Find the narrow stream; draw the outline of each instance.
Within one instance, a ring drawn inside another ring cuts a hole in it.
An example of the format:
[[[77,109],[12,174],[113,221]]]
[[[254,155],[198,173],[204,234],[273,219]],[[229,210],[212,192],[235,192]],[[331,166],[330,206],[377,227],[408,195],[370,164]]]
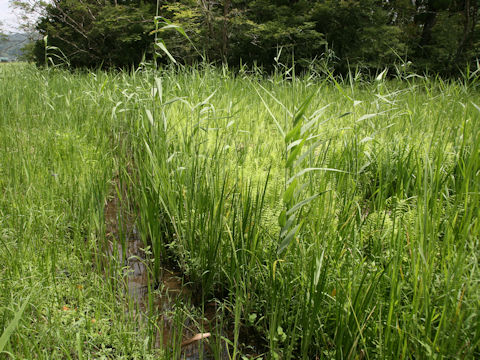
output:
[[[154,291],[154,311],[158,312],[158,330],[155,347],[162,348],[174,349],[173,342],[180,343],[180,354],[176,354],[180,359],[191,360],[203,359],[207,360],[214,359],[209,342],[214,340],[211,333],[204,329],[211,329],[214,322],[215,311],[211,309],[198,321],[187,318],[180,323],[171,317],[175,312],[177,304],[189,304],[192,293],[183,285],[180,273],[164,268],[158,291]],[[134,308],[145,314],[148,309],[148,272],[143,242],[131,216],[120,214],[121,208],[118,198],[115,196],[107,201],[104,212],[105,216],[106,236],[108,243],[106,251],[108,257],[116,257],[119,263],[123,264],[126,278],[126,294],[134,303]],[[229,359],[228,352],[224,346],[219,359]],[[121,237],[125,238],[126,255],[123,252]],[[118,227],[121,222],[123,231]],[[199,328],[198,324],[202,324],[203,329]]]

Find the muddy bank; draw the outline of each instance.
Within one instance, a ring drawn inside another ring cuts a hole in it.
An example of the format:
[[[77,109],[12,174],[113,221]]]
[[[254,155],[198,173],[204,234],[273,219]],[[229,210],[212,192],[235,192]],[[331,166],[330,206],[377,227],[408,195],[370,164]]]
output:
[[[226,337],[224,331],[215,327],[217,312],[215,303],[208,304],[203,310],[192,308],[192,293],[188,286],[183,283],[183,278],[181,273],[172,269],[162,268],[160,279],[153,279],[147,264],[151,261],[147,247],[144,243],[135,225],[135,215],[121,203],[116,191],[106,200],[104,209],[106,238],[106,245],[102,251],[105,255],[107,263],[113,259],[121,268],[124,281],[125,298],[128,310],[141,321],[145,321],[145,315],[156,319],[156,335],[155,346],[171,353],[172,358],[177,358],[193,360],[198,359],[229,359],[225,341],[222,337]],[[199,314],[197,318],[192,317],[192,314]],[[211,348],[215,344],[216,348]]]

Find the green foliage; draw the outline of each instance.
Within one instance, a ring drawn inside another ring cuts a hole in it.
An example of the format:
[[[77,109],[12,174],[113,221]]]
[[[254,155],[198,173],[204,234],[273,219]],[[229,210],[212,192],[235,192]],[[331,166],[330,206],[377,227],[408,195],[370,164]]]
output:
[[[128,2],[119,4],[113,3],[100,4],[94,1],[79,2],[75,0],[67,0],[60,2],[46,5],[46,16],[41,18],[36,27],[42,36],[49,35],[49,45],[58,49],[63,53],[73,67],[126,67],[139,64],[151,46],[152,38],[149,34],[153,27],[152,5],[148,3]],[[37,41],[34,51],[38,63],[42,65],[45,55],[45,47],[43,41]]]
[[[315,2],[312,11],[312,17],[315,21],[319,30],[326,34],[328,43],[340,61],[339,66],[345,71],[348,65],[377,69],[389,64],[393,63],[406,54],[405,40],[402,36],[402,29],[396,24],[392,22],[390,12],[395,10],[386,8],[388,4],[373,0],[349,1],[341,1],[332,0],[323,2]]]
[[[138,233],[151,252],[148,295],[153,305],[164,264],[173,264],[196,296],[197,310],[190,313],[185,303],[172,309],[179,329],[186,317],[202,323],[204,309],[215,303],[217,324],[210,343],[219,358],[228,358],[220,345],[227,342],[231,359],[248,352],[248,337],[255,338],[255,354],[271,359],[354,358],[478,358],[480,354],[478,270],[480,222],[480,122],[478,76],[473,71],[462,81],[406,76],[388,81],[384,70],[372,81],[364,81],[359,71],[346,80],[309,73],[294,77],[291,67],[267,76],[234,74],[225,67],[168,67],[127,72],[71,72],[56,68],[37,70],[30,65],[0,65],[0,76],[10,85],[0,88],[0,108],[4,115],[0,124],[0,264],[0,326],[2,349],[17,358],[178,358],[153,347],[164,311],[151,308],[141,314],[126,301],[122,279],[124,264],[105,252],[105,204],[112,181],[127,185],[124,201],[130,205]],[[172,352],[177,352],[181,338],[175,337]]]
[[[289,77],[290,69],[259,80],[248,76],[232,78],[225,67],[218,71],[207,66],[199,70],[188,68],[179,72],[169,69],[161,70],[162,94],[149,110],[158,117],[138,121],[142,141],[134,144],[139,180],[135,181],[142,227],[156,245],[158,260],[170,253],[201,295],[202,302],[219,301],[229,306],[234,352],[238,354],[238,329],[258,333],[268,358],[353,358],[360,353],[369,358],[432,357],[476,356],[479,350],[477,327],[479,294],[473,280],[478,278],[477,250],[469,251],[477,242],[479,212],[476,175],[479,169],[478,156],[479,113],[473,104],[460,104],[462,98],[476,97],[479,91],[458,82],[424,79],[410,84],[385,80],[386,71],[379,74],[376,81],[356,83],[313,76]]]
[[[362,68],[372,73],[394,64],[411,62],[411,68],[419,72],[429,71],[450,74],[475,64],[480,44],[479,5],[478,0],[449,1],[445,0],[397,1],[375,0],[344,1],[338,0],[288,1],[278,0],[179,0],[158,2],[159,15],[184,29],[190,41],[179,33],[166,30],[160,36],[172,57],[188,65],[205,58],[212,62],[221,62],[236,66],[246,64],[251,67],[260,65],[269,72],[280,65],[290,67],[295,63],[297,72],[315,66],[315,61],[328,62],[327,68],[346,74],[352,68]],[[157,7],[154,1],[108,1],[101,5],[94,1],[64,0],[56,3],[37,3],[46,10],[37,23],[37,30],[51,39],[51,45],[61,50],[69,59],[70,65],[92,67],[126,67],[139,64],[145,55],[147,60],[153,59],[152,38],[148,35],[154,27],[153,21]],[[44,48],[39,41],[34,51],[38,62],[43,64]],[[15,4],[27,11],[33,11],[26,0],[16,0]]]
[[[19,64],[1,64],[0,78],[9,85],[0,87],[0,107],[2,115],[0,128],[0,358],[27,358],[50,359],[94,358],[127,359],[137,358],[154,359],[162,358],[161,352],[150,348],[152,334],[145,327],[139,325],[127,301],[122,283],[122,266],[102,250],[105,239],[104,207],[115,169],[114,158],[119,145],[115,144],[120,126],[112,116],[112,105],[125,98],[120,91],[113,97],[111,93],[125,87],[116,82],[115,77],[100,73],[77,75],[55,69],[39,71],[31,65]]]

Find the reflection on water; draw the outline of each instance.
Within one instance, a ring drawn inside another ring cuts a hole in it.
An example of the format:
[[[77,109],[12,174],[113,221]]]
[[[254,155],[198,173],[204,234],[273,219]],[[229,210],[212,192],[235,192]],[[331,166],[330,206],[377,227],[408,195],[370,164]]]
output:
[[[185,360],[208,359],[213,359],[212,352],[209,346],[212,337],[209,331],[214,320],[215,312],[210,305],[202,318],[197,321],[186,316],[179,322],[175,317],[178,304],[189,304],[192,293],[183,284],[181,274],[167,269],[163,269],[158,288],[154,292],[151,288],[153,296],[153,310],[158,318],[158,329],[155,347],[170,349],[181,349],[180,354],[175,355]],[[151,287],[153,283],[148,275],[147,262],[147,257],[144,250],[145,246],[134,224],[132,216],[123,216],[119,222],[119,209],[117,196],[107,201],[105,208],[105,221],[108,244],[107,253],[109,257],[114,257],[123,266],[127,295],[134,305],[130,311],[138,311],[139,319],[148,312],[148,298],[149,280]],[[229,359],[227,349],[223,349],[220,359]],[[123,253],[122,236],[124,240],[125,254]],[[121,224],[122,231],[119,230]]]

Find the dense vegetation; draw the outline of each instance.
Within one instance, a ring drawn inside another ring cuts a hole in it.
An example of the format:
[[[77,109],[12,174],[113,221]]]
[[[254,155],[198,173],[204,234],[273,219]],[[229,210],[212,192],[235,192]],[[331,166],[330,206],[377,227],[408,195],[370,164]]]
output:
[[[39,70],[27,65],[1,65],[0,80],[10,84],[0,88],[0,322],[0,349],[17,358],[174,358],[168,346],[156,350],[153,346],[161,315],[152,308],[142,318],[127,304],[122,290],[123,264],[102,250],[106,241],[104,212],[106,199],[116,193],[132,213],[146,249],[151,270],[151,298],[165,263],[178,268],[189,287],[199,294],[195,310],[179,303],[173,311],[184,317],[214,301],[217,305],[217,321],[226,332],[217,331],[210,343],[216,358],[223,358],[215,348],[226,341],[233,359],[248,351],[245,333],[256,338],[256,352],[269,359],[316,358],[475,358],[480,356],[479,226],[480,198],[480,117],[478,76],[450,82],[399,73],[393,81],[381,74],[371,83],[358,72],[343,80],[311,73],[292,78],[292,70],[268,75],[245,68],[234,76],[226,67],[174,68],[115,73],[95,72],[73,73],[58,69]]]
[[[397,63],[403,63],[418,72],[430,71],[448,74],[461,72],[478,57],[480,48],[479,0],[419,0],[415,1],[359,0],[346,1],[334,0],[201,0],[156,1],[120,0],[105,1],[87,0],[64,0],[44,3],[30,0],[16,0],[16,4],[30,11],[45,7],[36,27],[43,36],[48,35],[50,46],[56,47],[58,56],[66,57],[72,66],[99,67],[122,67],[140,64],[143,56],[152,57],[152,41],[153,19],[157,12],[162,17],[182,26],[191,41],[174,31],[163,31],[160,35],[175,58],[185,63],[195,62],[203,56],[209,61],[224,62],[237,67],[242,63],[251,65],[255,63],[271,70],[276,63],[291,64],[294,57],[298,69],[307,69],[313,60],[325,64],[343,73],[350,67],[375,70]],[[38,41],[34,56],[40,64],[44,61],[45,43]]]

